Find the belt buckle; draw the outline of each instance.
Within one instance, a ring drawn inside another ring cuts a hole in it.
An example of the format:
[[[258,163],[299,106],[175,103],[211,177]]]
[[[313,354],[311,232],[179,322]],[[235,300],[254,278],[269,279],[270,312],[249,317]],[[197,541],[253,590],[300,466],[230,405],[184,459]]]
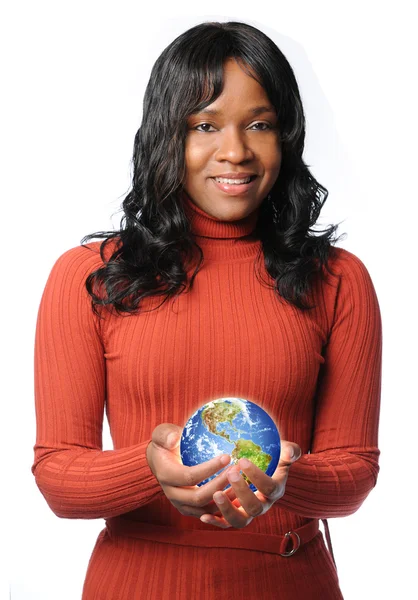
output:
[[[285,540],[287,541],[290,537],[292,539],[294,547],[289,551],[283,553],[279,552],[280,555],[284,557],[288,557],[293,555],[298,549],[300,546],[300,538],[298,534],[294,531],[289,531],[284,536],[284,540],[282,541],[282,545]],[[295,542],[295,538],[296,540],[296,545]]]

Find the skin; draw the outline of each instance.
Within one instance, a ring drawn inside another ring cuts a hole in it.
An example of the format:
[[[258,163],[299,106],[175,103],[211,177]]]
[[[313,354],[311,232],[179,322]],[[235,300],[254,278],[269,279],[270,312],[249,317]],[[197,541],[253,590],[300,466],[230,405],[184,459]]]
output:
[[[278,466],[271,477],[267,475],[252,463],[244,467],[244,461],[240,460],[237,466],[231,466],[206,484],[198,488],[197,483],[214,474],[231,461],[231,457],[225,454],[195,466],[191,467],[183,465],[179,448],[182,432],[179,426],[169,423],[164,423],[157,426],[152,433],[152,439],[147,448],[146,457],[151,470],[159,482],[166,496],[182,515],[198,517],[204,522],[223,528],[233,527],[242,528],[249,524],[255,517],[265,513],[278,500],[283,496],[290,467],[302,454],[301,448],[295,443],[281,440],[281,454]],[[252,491],[240,473],[240,467],[257,488],[257,492]],[[224,492],[222,490],[229,482],[232,486]],[[233,474],[237,474],[237,480],[233,480]]]
[[[185,162],[186,168],[183,186],[193,202],[210,215],[224,221],[232,221],[244,218],[258,208],[271,189],[279,175],[282,157],[278,119],[276,112],[264,89],[254,78],[249,76],[234,59],[228,59],[224,66],[224,87],[220,96],[203,111],[189,116],[185,148]],[[211,177],[223,174],[225,172],[252,172],[258,176],[254,186],[245,194],[231,196],[218,189]],[[250,110],[261,106],[272,108],[257,115]],[[205,113],[206,109],[219,111],[217,115]]]
[[[189,116],[185,150],[186,171],[183,186],[192,201],[208,214],[225,222],[243,219],[257,209],[268,194],[279,175],[282,157],[277,115],[264,89],[232,58],[224,66],[224,87],[221,95],[207,108],[219,112],[215,115],[200,113]],[[281,456],[277,469],[271,477],[251,463],[247,464],[243,460],[227,469],[202,487],[196,485],[231,462],[231,456],[222,455],[191,468],[182,464],[179,448],[182,431],[176,424],[162,423],[155,428],[146,452],[148,464],[170,502],[184,515],[198,517],[203,522],[222,528],[244,528],[255,518],[263,514],[283,496],[290,467],[303,453],[297,444],[282,440]],[[211,178],[222,173],[241,171],[257,174],[256,184],[245,194],[229,195],[218,189]],[[239,470],[244,472],[257,488],[257,492],[252,492]],[[255,116],[251,109],[260,106],[273,108]],[[229,482],[231,486],[226,492],[222,491]]]

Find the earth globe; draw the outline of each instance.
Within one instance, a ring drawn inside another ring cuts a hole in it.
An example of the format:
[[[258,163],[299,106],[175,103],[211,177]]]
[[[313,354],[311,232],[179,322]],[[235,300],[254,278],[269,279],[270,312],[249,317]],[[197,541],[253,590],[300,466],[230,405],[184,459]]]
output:
[[[229,454],[232,460],[230,464],[235,464],[242,458],[246,458],[270,476],[275,472],[279,461],[281,445],[279,432],[272,418],[257,404],[245,399],[233,397],[215,399],[200,407],[188,420],[183,430],[180,445],[180,453],[183,464],[189,466],[195,466],[224,453]],[[231,465],[227,465],[216,473],[196,485],[201,487]],[[243,472],[243,477],[254,492],[257,488]],[[224,489],[230,487],[229,483]]]

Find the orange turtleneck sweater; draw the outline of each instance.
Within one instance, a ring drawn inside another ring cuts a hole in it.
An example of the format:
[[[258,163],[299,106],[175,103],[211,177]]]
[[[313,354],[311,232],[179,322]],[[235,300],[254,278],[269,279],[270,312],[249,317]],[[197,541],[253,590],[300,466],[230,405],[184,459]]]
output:
[[[69,249],[54,263],[39,306],[35,343],[35,392],[37,427],[33,473],[40,490],[54,513],[63,518],[106,519],[106,528],[100,533],[86,576],[83,599],[190,598],[205,599],[239,597],[240,588],[248,597],[271,598],[281,589],[280,598],[341,598],[336,574],[320,534],[289,558],[247,550],[205,548],[199,541],[199,530],[213,530],[226,537],[229,532],[180,514],[167,499],[146,460],[146,449],[155,426],[166,421],[182,426],[202,404],[219,397],[242,397],[261,405],[276,422],[282,438],[300,444],[304,455],[290,468],[285,494],[269,511],[238,531],[280,536],[315,519],[350,515],[357,510],[375,485],[379,469],[378,430],[381,377],[382,332],[379,305],[369,273],[360,259],[343,248],[333,248],[330,266],[336,274],[314,284],[309,300],[317,306],[306,313],[283,301],[256,275],[259,268],[263,280],[272,281],[257,254],[262,243],[252,235],[259,212],[235,223],[220,221],[206,214],[185,195],[184,207],[205,258],[191,291],[149,312],[161,303],[161,298],[145,298],[140,314],[119,316],[105,311],[102,321],[93,314],[84,282],[88,274],[102,265],[98,242]],[[111,525],[121,520],[192,532],[190,547],[167,542],[112,538]],[[102,428],[105,409],[115,449],[102,451]],[[229,567],[221,566],[224,551]]]

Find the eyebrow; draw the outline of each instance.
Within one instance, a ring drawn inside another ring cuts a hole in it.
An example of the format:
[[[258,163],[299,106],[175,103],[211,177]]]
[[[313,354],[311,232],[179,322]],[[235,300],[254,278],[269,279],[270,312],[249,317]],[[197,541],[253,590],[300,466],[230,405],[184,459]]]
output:
[[[277,113],[273,106],[257,106],[250,109],[249,110],[255,117],[263,113],[269,112],[270,113]],[[215,116],[221,114],[222,111],[206,108],[204,109],[195,111],[191,114],[207,114]]]

